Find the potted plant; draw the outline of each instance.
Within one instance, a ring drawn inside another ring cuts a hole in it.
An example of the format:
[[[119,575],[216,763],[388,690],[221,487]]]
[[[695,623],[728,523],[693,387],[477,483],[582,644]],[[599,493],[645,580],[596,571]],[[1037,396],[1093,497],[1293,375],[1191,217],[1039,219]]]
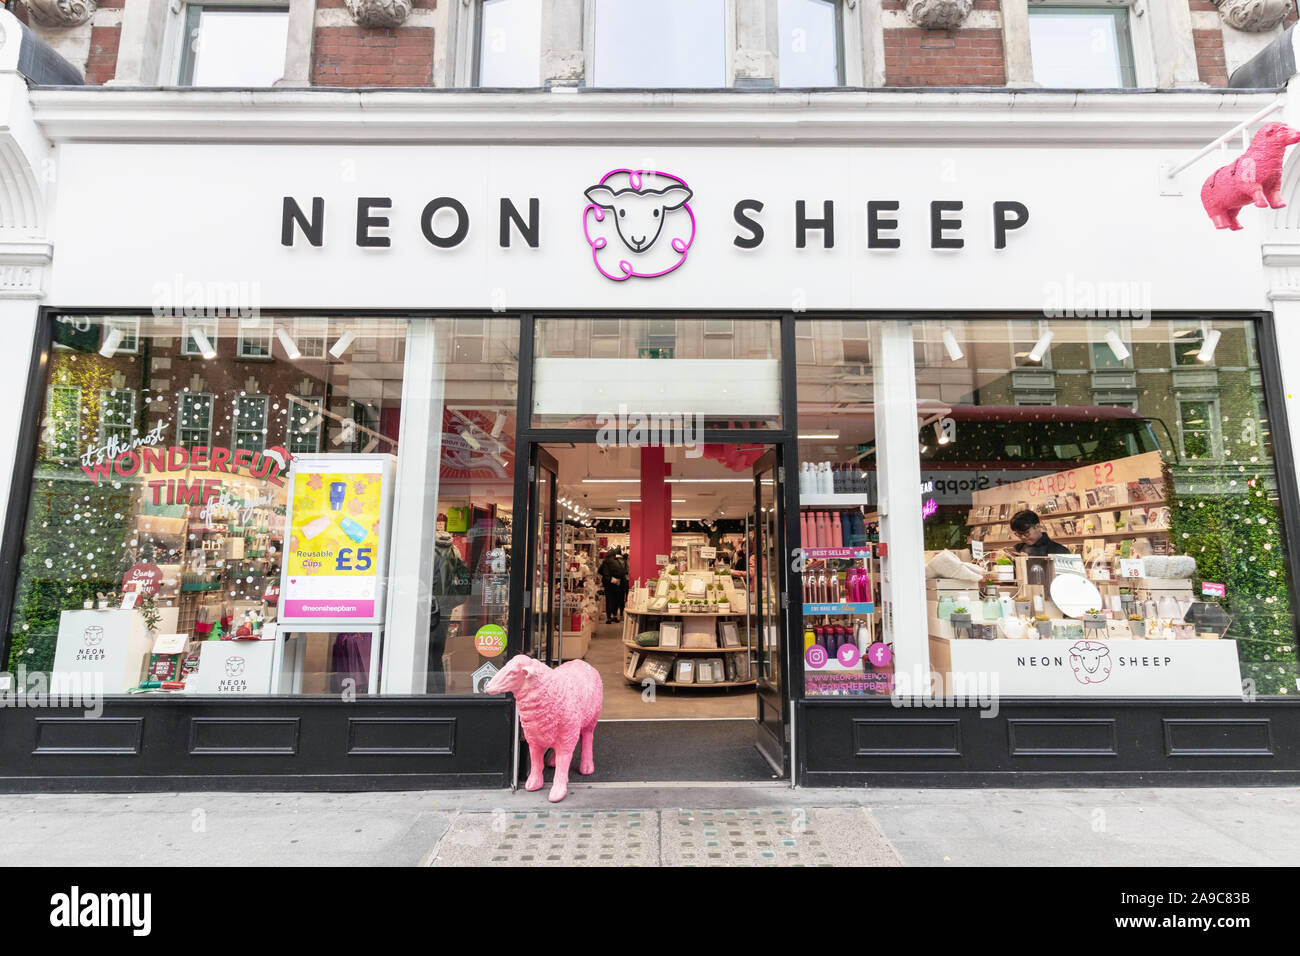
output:
[[[1145,638],[1146,626],[1145,620],[1139,615],[1135,613],[1129,615],[1128,619],[1130,632],[1134,638],[1141,639]]]
[[[1105,631],[1107,618],[1099,609],[1092,608],[1085,611],[1083,618],[1085,632],[1094,631]]]
[[[1016,597],[1015,602],[1015,607],[1016,615],[1020,617],[1027,618],[1031,616],[1032,610],[1032,602],[1027,598]]]
[[[1041,613],[1035,616],[1035,627],[1040,639],[1050,639],[1052,631],[1051,621],[1046,614]]]
[[[954,608],[949,618],[950,624],[953,626],[954,638],[969,637],[972,617],[968,609],[964,606],[959,606]]]
[[[1009,558],[1005,557],[999,557],[995,563],[995,568],[998,581],[1015,581],[1015,569],[1013,561]]]

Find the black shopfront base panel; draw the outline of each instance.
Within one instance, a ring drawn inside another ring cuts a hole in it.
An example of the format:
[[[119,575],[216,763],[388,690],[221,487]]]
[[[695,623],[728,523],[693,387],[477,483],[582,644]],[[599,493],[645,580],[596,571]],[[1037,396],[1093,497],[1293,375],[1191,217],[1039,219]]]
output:
[[[1120,700],[1074,701],[1022,699],[1001,700],[995,717],[984,717],[976,707],[897,707],[889,701],[803,700],[797,706],[798,759],[802,786],[919,787],[1239,786],[1300,784],[1300,700],[1271,699],[1259,700]]]
[[[500,698],[361,698],[354,702],[320,698],[258,698],[239,700],[200,698],[107,698],[102,715],[89,717],[79,708],[0,709],[0,792],[292,791],[361,791],[507,787],[515,716],[512,700]]]

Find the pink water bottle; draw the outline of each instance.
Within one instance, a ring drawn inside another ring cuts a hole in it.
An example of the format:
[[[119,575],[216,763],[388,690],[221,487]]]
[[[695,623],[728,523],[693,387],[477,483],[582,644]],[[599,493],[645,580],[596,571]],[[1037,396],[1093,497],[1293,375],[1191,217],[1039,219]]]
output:
[[[826,512],[817,512],[817,539],[819,548],[829,548],[830,532],[830,527]]]
[[[843,537],[840,513],[837,511],[832,513],[832,542],[831,547],[838,548],[843,548]]]

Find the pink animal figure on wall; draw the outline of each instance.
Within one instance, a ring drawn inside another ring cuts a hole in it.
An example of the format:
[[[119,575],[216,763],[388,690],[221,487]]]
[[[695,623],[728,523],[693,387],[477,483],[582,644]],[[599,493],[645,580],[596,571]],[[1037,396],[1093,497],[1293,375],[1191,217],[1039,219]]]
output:
[[[513,693],[518,707],[523,733],[529,748],[530,766],[525,789],[534,792],[543,786],[543,758],[549,748],[553,751],[554,777],[548,800],[556,803],[566,797],[569,770],[574,750],[581,743],[579,774],[588,775],[595,771],[593,751],[594,733],[602,706],[603,686],[599,673],[584,661],[574,660],[553,669],[526,655],[515,656],[488,684],[485,691],[490,694]]]
[[[1215,171],[1205,182],[1201,191],[1202,203],[1217,229],[1242,229],[1237,217],[1240,208],[1251,202],[1257,207],[1279,209],[1285,206],[1280,192],[1285,148],[1300,141],[1300,132],[1281,123],[1269,123],[1255,134],[1248,149],[1231,164]]]

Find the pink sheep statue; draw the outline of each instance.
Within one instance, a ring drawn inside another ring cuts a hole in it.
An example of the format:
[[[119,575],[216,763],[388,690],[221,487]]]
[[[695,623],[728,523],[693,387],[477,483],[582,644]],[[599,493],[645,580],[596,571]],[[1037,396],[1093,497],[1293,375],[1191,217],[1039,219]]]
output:
[[[553,749],[554,780],[549,795],[550,802],[558,802],[566,796],[569,770],[575,748],[581,740],[579,772],[585,776],[594,773],[593,741],[603,699],[603,686],[599,673],[584,661],[573,660],[554,669],[526,655],[517,655],[485,687],[488,694],[513,693],[518,707],[523,733],[529,748],[530,766],[525,789],[534,792],[543,786],[543,758],[548,749]]]
[[[1284,153],[1287,146],[1300,142],[1300,132],[1281,123],[1271,123],[1264,126],[1253,138],[1246,152],[1232,163],[1217,170],[1205,181],[1201,191],[1202,204],[1218,229],[1242,229],[1236,215],[1242,207],[1251,202],[1258,207],[1284,208],[1285,204],[1281,196],[1281,184]]]

